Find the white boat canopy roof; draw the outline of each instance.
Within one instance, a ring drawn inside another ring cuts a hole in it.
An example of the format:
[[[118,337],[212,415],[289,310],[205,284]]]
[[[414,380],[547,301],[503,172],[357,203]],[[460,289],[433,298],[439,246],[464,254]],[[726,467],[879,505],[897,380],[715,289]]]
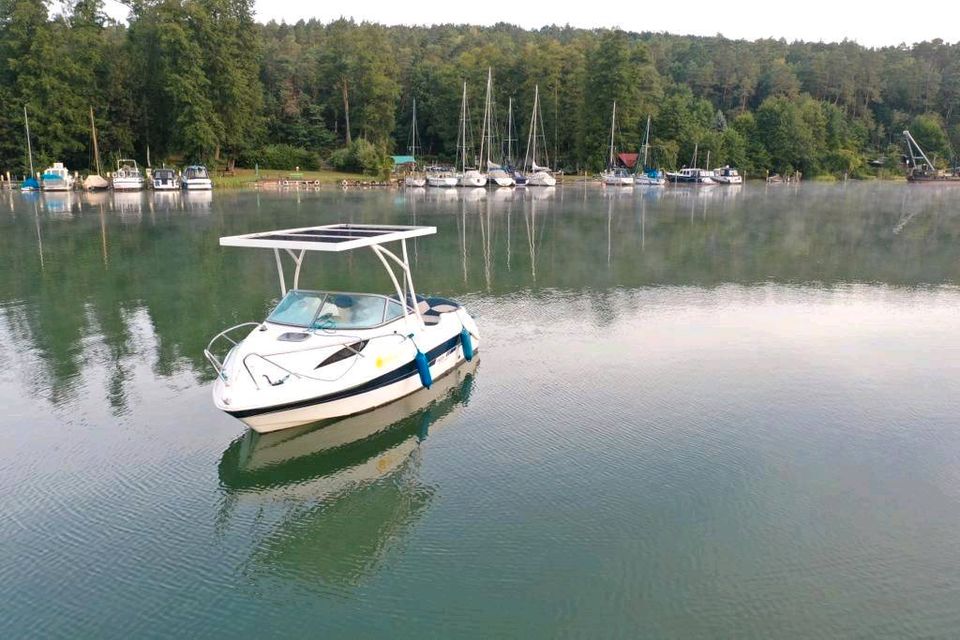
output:
[[[287,294],[286,280],[281,257],[281,249],[294,261],[293,289],[297,289],[304,256],[307,251],[341,252],[369,246],[385,268],[394,286],[399,300],[416,300],[406,244],[407,239],[436,233],[436,226],[372,225],[340,223],[319,226],[277,230],[219,238],[221,246],[261,248],[273,249],[280,283],[281,294]],[[396,241],[402,243],[400,256],[380,245]],[[418,307],[413,311],[422,327],[422,313]],[[399,278],[391,267],[391,260],[400,270]],[[410,317],[404,304],[404,318]]]
[[[436,227],[429,226],[380,225],[339,223],[335,224],[261,232],[220,238],[220,246],[283,249],[297,251],[317,251],[338,252],[403,240],[436,233]]]

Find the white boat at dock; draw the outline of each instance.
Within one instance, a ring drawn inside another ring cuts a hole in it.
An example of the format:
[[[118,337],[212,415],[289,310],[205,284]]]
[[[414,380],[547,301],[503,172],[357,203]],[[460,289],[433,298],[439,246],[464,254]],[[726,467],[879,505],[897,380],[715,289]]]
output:
[[[180,178],[181,187],[185,190],[191,190],[210,191],[213,187],[212,182],[206,167],[202,165],[192,165],[185,168]]]
[[[264,321],[243,323],[218,333],[203,352],[218,374],[213,389],[214,404],[258,432],[267,432],[367,411],[416,392],[476,356],[480,340],[479,331],[472,317],[454,300],[416,295],[407,250],[407,240],[436,233],[436,227],[379,225],[332,224],[220,238],[220,246],[274,249],[282,299]],[[299,289],[299,275],[306,251],[341,252],[368,247],[385,268],[396,291],[391,295]],[[292,256],[295,266],[292,288],[287,289],[282,255]],[[227,353],[221,357],[217,348],[226,345]],[[400,244],[393,250],[386,249],[388,243]]]
[[[74,187],[75,176],[68,171],[62,162],[56,162],[50,167],[45,169],[41,177],[41,190],[48,192],[57,192],[72,191]]]
[[[696,168],[684,168],[676,172],[666,172],[666,177],[669,182],[675,184],[699,184],[710,185],[717,184],[713,178],[713,172],[708,170]]]
[[[416,97],[412,103],[412,119],[410,144],[408,147],[408,152],[409,156],[412,160],[412,170],[405,175],[403,183],[405,187],[421,188],[427,185],[427,179],[425,174],[417,170],[416,158],[419,147],[419,137],[417,125]]]
[[[145,184],[143,176],[135,160],[129,159],[121,159],[117,161],[117,169],[111,178],[112,187],[114,191],[139,191],[143,189]]]
[[[651,124],[651,117],[648,115],[642,149],[642,160],[637,159],[639,163],[636,167],[636,171],[634,175],[634,185],[644,187],[663,186],[667,183],[663,171],[653,168],[648,165],[650,144],[649,139]]]
[[[444,188],[449,187],[456,187],[458,180],[452,169],[440,166],[432,166],[426,168],[426,183],[428,187]]]
[[[156,191],[171,191],[180,189],[180,181],[176,171],[170,168],[160,168],[151,171],[151,180],[152,188]]]
[[[727,165],[721,168],[714,169],[712,176],[713,180],[722,185],[738,185],[743,183],[743,177],[739,174],[738,170]]]

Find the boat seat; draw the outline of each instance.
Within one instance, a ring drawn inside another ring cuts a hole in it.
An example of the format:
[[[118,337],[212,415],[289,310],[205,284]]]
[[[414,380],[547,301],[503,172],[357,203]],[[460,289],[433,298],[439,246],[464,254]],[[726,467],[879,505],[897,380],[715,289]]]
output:
[[[439,315],[433,314],[424,314],[423,317],[424,325],[431,326],[439,324],[441,319]]]
[[[455,312],[459,307],[454,305],[448,304],[436,304],[438,305],[431,306],[430,309],[439,313],[444,313]]]

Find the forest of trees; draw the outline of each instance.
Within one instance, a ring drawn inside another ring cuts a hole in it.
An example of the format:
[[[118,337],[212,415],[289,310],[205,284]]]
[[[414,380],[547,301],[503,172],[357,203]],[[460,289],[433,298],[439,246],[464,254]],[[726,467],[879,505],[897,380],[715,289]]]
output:
[[[949,163],[960,144],[960,45],[939,41],[872,49],[850,42],[832,44],[702,37],[554,27],[531,31],[504,24],[493,26],[392,27],[347,21],[258,24],[253,18],[253,0],[127,0],[129,20],[120,23],[106,17],[101,0],[71,0],[61,5],[39,0],[0,0],[0,167],[21,174],[27,164],[22,111],[29,109],[36,164],[60,160],[81,171],[92,165],[88,109],[93,108],[105,163],[119,155],[145,159],[148,147],[153,163],[200,160],[213,164],[286,168],[330,165],[344,169],[381,170],[386,153],[406,151],[412,103],[416,99],[423,154],[444,161],[455,157],[462,82],[466,80],[478,131],[487,69],[493,69],[498,122],[505,124],[507,99],[512,97],[521,147],[525,141],[535,85],[539,85],[549,163],[567,171],[597,171],[606,162],[612,101],[618,101],[619,144],[624,151],[638,149],[648,114],[652,117],[651,144],[657,165],[671,169],[690,162],[695,145],[716,165],[730,163],[750,173],[801,171],[805,174],[866,175],[869,161],[886,157],[887,169],[895,169],[902,151],[901,132],[906,128],[939,163]]]

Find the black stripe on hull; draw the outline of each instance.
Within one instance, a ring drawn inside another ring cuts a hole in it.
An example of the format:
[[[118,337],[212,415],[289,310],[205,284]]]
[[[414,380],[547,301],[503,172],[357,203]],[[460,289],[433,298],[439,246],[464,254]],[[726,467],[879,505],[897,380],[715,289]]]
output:
[[[418,374],[414,359],[409,362],[398,368],[360,385],[330,394],[269,407],[235,411],[225,411],[230,415],[239,419],[265,414],[295,409],[327,403],[348,398],[382,388]],[[428,363],[432,366],[439,357],[455,349],[461,340],[460,333],[426,353]]]

